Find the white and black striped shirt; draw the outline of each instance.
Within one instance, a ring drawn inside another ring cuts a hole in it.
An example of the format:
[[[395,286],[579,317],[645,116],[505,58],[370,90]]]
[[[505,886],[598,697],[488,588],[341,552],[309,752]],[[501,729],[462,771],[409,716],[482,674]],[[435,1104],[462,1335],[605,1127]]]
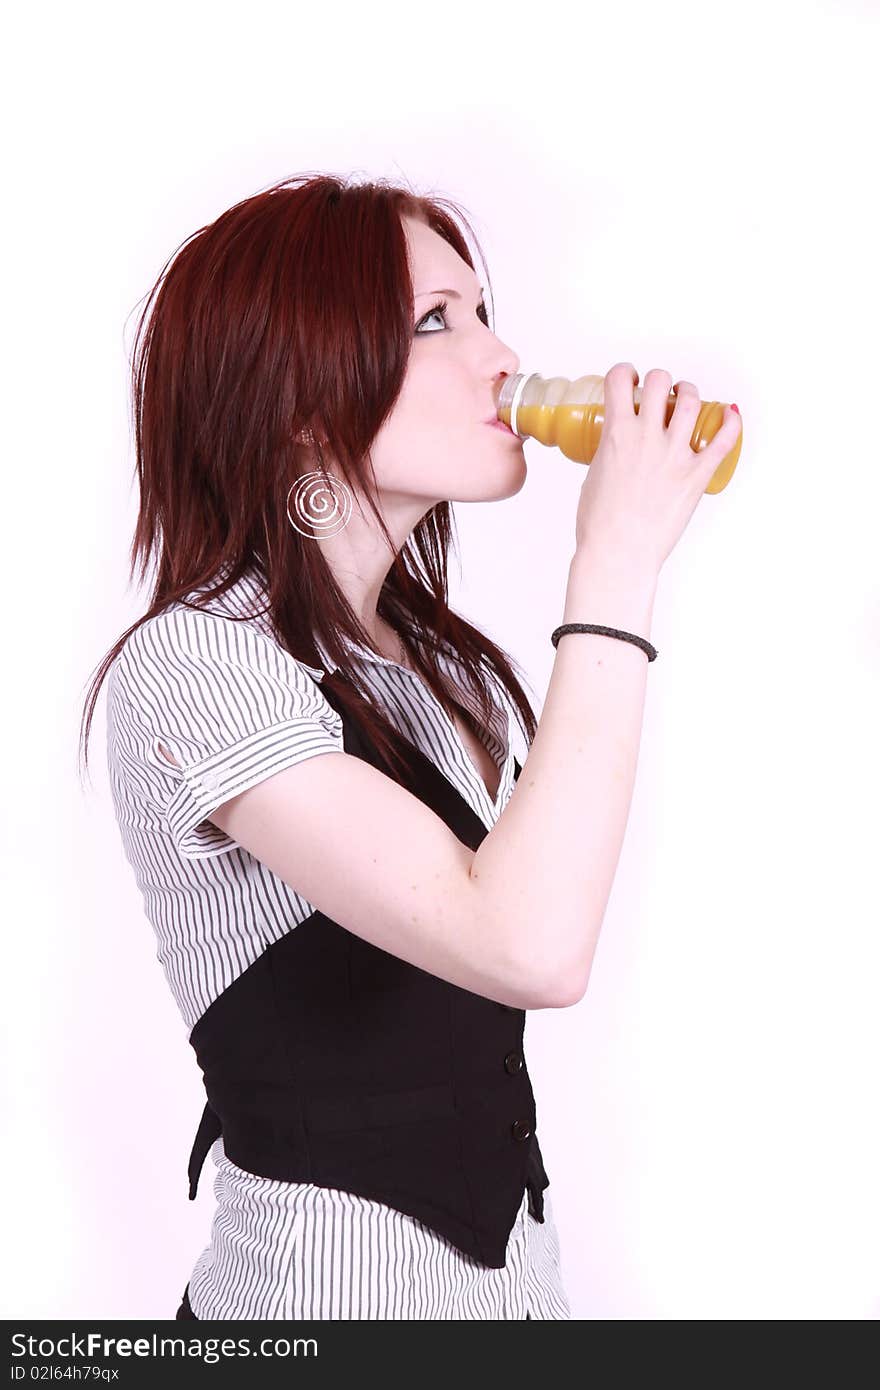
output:
[[[322,696],[318,682],[334,668],[320,647],[324,670],[293,659],[276,639],[259,578],[251,571],[204,612],[175,603],[135,630],[112,665],[108,676],[107,753],[112,798],[122,840],[157,940],[157,955],[189,1033],[210,1004],[272,944],[314,912],[315,907],[206,818],[221,803],[309,756],[343,750],[342,718]],[[221,1136],[212,1147],[217,1205],[210,1238],[189,1279],[189,1300],[198,1319],[525,1319],[570,1319],[549,1187],[544,1193],[544,1223],[529,1215],[527,1191],[511,1231],[503,1269],[485,1267],[418,1220],[373,1200],[340,1190],[261,1178],[228,1161]],[[498,702],[483,741],[502,772],[494,804],[451,719],[414,671],[357,646],[351,653],[397,727],[435,763],[488,827],[493,826],[514,789],[512,734],[518,715],[504,689],[493,679]],[[173,767],[158,749],[161,742],[181,766]],[[463,701],[478,710],[466,687]],[[448,645],[443,661],[457,662]]]

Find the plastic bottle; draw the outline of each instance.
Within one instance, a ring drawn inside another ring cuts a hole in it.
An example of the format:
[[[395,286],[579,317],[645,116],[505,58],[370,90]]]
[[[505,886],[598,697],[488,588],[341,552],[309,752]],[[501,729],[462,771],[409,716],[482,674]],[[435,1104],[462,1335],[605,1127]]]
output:
[[[539,374],[516,373],[504,381],[497,408],[498,418],[522,438],[531,437],[546,445],[554,445],[575,462],[589,464],[598,449],[604,418],[604,376],[589,375],[573,380],[561,377],[544,378]],[[712,440],[723,422],[724,403],[702,402],[690,441],[692,449],[698,453]],[[718,493],[727,485],[739,460],[743,435],[742,425],[736,444],[724,458],[710,480],[705,493]],[[665,424],[669,423],[677,397],[670,392],[665,413]],[[634,390],[635,411],[639,410],[643,388],[636,386]]]

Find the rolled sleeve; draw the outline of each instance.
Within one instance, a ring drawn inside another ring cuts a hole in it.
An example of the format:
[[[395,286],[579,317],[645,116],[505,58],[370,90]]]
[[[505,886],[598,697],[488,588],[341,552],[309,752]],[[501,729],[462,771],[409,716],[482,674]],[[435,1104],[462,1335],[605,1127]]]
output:
[[[236,848],[236,842],[207,818],[219,805],[299,762],[322,753],[343,751],[342,720],[322,695],[312,671],[250,625],[212,614],[182,608],[159,615],[135,631],[122,651],[116,684],[134,712],[142,730],[142,784],[149,786],[177,851],[187,859],[211,857]],[[171,753],[179,766],[175,766],[160,752],[160,744]]]

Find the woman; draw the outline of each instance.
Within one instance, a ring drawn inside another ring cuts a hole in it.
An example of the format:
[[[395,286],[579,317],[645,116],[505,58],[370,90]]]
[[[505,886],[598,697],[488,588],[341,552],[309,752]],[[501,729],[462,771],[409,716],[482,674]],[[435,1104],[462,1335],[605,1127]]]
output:
[[[93,686],[85,739],[102,679],[109,671],[108,756],[116,817],[208,1095],[188,1166],[192,1198],[207,1151],[215,1163],[216,1216],[177,1313],[180,1318],[570,1318],[523,1044],[526,1009],[574,1005],[584,994],[630,811],[641,730],[658,574],[741,429],[735,406],[701,452],[690,446],[702,402],[695,383],[680,381],[669,416],[670,373],[652,368],[635,411],[636,368],[619,362],[605,375],[603,436],[580,493],[566,599],[540,727],[504,653],[445,601],[451,502],[507,498],[523,486],[525,467],[519,440],[491,426],[501,381],[519,362],[490,330],[464,236],[440,203],[394,187],[318,177],[275,187],[234,207],[183,247],[144,314],[134,376],[141,503],[133,554],[159,558],[153,604],[106,657]],[[529,746],[527,777],[511,751],[515,721]]]
[[[493,426],[501,383],[520,361],[493,333],[464,235],[440,202],[381,182],[356,184],[324,176],[286,181],[235,206],[186,242],[153,290],[141,320],[133,374],[140,508],[132,556],[158,560],[153,603],[106,657],[93,688],[85,742],[100,684],[108,673],[108,762],[117,823],[209,1096],[190,1161],[190,1197],[210,1149],[217,1203],[210,1240],[191,1273],[178,1318],[570,1318],[522,1040],[526,1008],[566,1004],[549,969],[515,967],[471,911],[473,855],[505,809],[521,770],[511,747],[515,723],[530,745],[536,718],[504,652],[446,603],[451,501],[496,501],[517,494],[527,476],[520,439]]]

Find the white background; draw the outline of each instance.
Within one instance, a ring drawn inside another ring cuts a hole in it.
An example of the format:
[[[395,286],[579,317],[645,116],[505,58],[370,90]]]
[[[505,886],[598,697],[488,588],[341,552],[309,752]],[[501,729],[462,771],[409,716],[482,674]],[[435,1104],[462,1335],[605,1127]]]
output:
[[[78,735],[86,685],[106,651],[147,606],[127,574],[137,503],[126,357],[140,300],[177,244],[236,201],[280,178],[307,171],[403,179],[464,205],[488,258],[498,335],[542,375],[602,374],[621,359],[695,381],[704,399],[736,400],[744,418],[742,459],[726,490],[704,498],[660,578],[641,754],[629,825],[588,991],[577,1007],[529,1014],[526,1041],[573,1315],[581,1319],[875,1319],[880,1311],[877,831],[880,592],[878,588],[877,89],[880,7],[875,2],[563,5],[279,6],[254,3],[21,9],[7,38],[4,264],[4,947],[2,979],[2,1316],[7,1318],[170,1318],[209,1232],[213,1201],[210,1162],[195,1203],[187,1201],[186,1164],[205,1095],[194,1056],[156,959],[153,938],[113,817],[105,769],[103,691],[93,726],[90,786],[78,780]],[[452,600],[522,663],[539,709],[553,663],[549,634],[561,618],[582,466],[531,440],[525,488],[505,504],[456,505],[462,564],[450,563]]]

